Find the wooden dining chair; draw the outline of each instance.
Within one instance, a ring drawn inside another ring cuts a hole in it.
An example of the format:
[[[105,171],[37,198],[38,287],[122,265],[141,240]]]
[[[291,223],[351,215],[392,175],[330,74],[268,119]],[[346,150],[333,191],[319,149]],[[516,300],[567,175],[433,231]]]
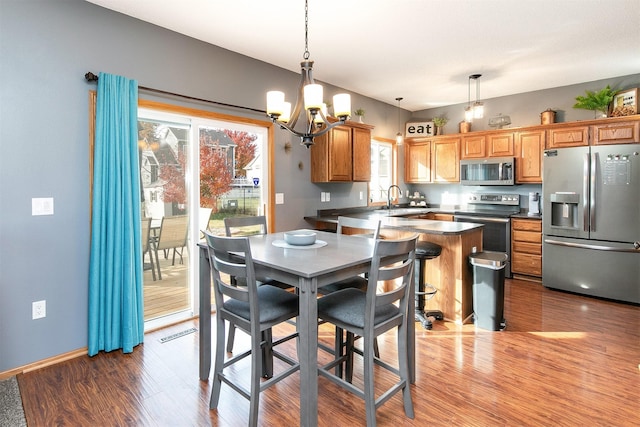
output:
[[[414,273],[415,251],[418,235],[413,235],[407,238],[392,240],[376,240],[366,291],[360,289],[350,288],[339,290],[318,300],[318,315],[321,320],[334,324],[336,328],[347,331],[346,354],[334,355],[333,361],[318,368],[319,374],[365,400],[367,426],[376,426],[376,409],[398,392],[402,390],[405,415],[410,418],[414,418],[414,413],[410,390],[409,365],[408,322],[413,320],[413,299],[410,291]],[[397,367],[374,356],[374,338],[394,328],[397,329]],[[398,380],[376,399],[374,375],[374,364],[390,372]],[[361,354],[364,360],[363,379],[364,385],[362,389],[352,385],[354,353]],[[395,281],[395,288],[378,294],[378,282]],[[344,379],[332,372],[333,368],[346,362],[346,373]],[[360,351],[353,346],[355,335],[361,336],[364,350]]]
[[[287,335],[275,342],[272,341],[271,331],[273,327],[287,320],[298,316],[299,310],[298,296],[277,287],[266,284],[258,286],[256,279],[249,239],[245,237],[233,237],[215,236],[208,232],[204,232],[208,247],[216,309],[216,342],[212,392],[210,402],[210,409],[217,409],[222,382],[228,385],[244,397],[250,401],[249,426],[257,426],[260,393],[300,369],[299,362],[273,348],[298,336],[297,332]],[[251,345],[249,350],[225,360],[224,340],[225,336],[225,321],[247,333],[250,337]],[[286,363],[289,366],[269,379],[262,381],[262,359],[264,351]],[[242,368],[231,368],[228,376],[226,370],[236,363],[251,355],[251,376],[249,389],[245,388],[242,381],[235,381]],[[229,282],[228,277],[242,278],[247,286],[239,287]]]

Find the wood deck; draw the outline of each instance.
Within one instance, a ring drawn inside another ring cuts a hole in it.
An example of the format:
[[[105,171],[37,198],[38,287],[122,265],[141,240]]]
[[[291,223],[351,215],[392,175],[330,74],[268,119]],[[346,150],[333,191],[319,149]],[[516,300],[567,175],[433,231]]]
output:
[[[188,273],[189,254],[186,248],[183,252],[183,264],[181,264],[177,255],[175,265],[171,266],[172,260],[170,254],[166,260],[161,252],[159,254],[162,276],[162,280],[153,280],[152,274],[151,270],[144,270],[144,320],[147,321],[171,314],[178,311],[184,310],[189,308],[190,302],[188,279]]]

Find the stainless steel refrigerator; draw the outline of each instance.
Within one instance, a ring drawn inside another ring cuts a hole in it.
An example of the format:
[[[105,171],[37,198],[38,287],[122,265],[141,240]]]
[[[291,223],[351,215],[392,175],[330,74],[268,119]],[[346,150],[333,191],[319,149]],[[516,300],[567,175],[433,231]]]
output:
[[[556,149],[544,151],[543,206],[543,286],[615,300],[640,303],[640,143]]]

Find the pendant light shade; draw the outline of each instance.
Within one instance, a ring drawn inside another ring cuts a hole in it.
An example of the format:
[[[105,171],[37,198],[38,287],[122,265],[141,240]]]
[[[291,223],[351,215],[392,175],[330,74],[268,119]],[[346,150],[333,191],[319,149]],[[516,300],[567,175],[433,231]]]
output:
[[[398,131],[396,135],[396,145],[400,147],[403,143],[403,137],[401,124],[400,115],[400,101],[403,100],[403,97],[399,97],[395,98],[398,103],[398,109],[397,113],[398,119]]]
[[[479,79],[483,74],[473,74],[469,76],[468,83],[468,104],[465,110],[465,122],[471,122],[475,119],[483,118],[484,114],[484,105],[480,100],[480,94]],[[476,98],[473,104],[471,103],[470,96],[471,88],[470,90],[471,80],[475,80],[476,90]]]

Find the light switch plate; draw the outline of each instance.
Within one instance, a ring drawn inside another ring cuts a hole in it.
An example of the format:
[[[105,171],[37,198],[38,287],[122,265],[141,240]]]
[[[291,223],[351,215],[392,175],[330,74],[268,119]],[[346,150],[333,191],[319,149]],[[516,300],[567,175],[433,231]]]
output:
[[[32,198],[32,216],[49,215],[54,215],[54,198]]]
[[[278,204],[284,204],[284,193],[276,193],[275,196],[275,203]]]

